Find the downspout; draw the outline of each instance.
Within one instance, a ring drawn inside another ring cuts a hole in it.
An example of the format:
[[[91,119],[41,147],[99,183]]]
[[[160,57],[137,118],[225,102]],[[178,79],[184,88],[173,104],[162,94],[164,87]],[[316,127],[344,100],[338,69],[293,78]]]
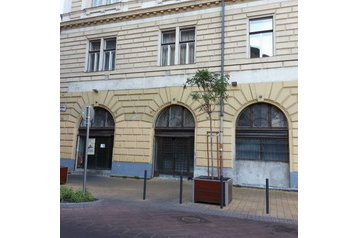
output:
[[[223,122],[224,112],[224,101],[222,96],[220,99],[220,122],[219,143],[219,156],[220,164],[219,177],[224,175],[223,174],[223,126],[224,120]],[[221,0],[221,50],[221,80],[223,80],[224,74],[224,56],[225,28],[225,0]]]

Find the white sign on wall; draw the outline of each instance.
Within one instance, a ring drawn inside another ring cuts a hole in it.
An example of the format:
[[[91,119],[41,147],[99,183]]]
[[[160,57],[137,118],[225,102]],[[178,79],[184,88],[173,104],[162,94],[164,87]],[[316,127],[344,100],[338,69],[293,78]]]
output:
[[[88,147],[88,155],[94,155],[95,153],[95,138],[89,138]]]

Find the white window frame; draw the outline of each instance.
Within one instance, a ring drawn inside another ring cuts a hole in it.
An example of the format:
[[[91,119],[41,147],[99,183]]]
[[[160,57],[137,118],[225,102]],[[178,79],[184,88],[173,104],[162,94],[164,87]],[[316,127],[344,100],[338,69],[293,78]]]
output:
[[[194,58],[193,63],[189,63],[189,48],[187,43],[186,52],[186,59],[185,64],[191,64],[195,64],[196,60],[196,38],[197,34],[195,26],[189,26],[181,27],[177,26],[177,27],[169,29],[164,29],[160,31],[159,35],[159,39],[158,46],[159,44],[158,65],[160,66],[173,66],[170,64],[171,52],[170,47],[168,47],[168,55],[167,64],[165,65],[162,64],[162,49],[163,43],[162,45],[163,39],[163,33],[171,31],[175,31],[175,51],[174,64],[172,65],[184,65],[184,64],[180,64],[180,36],[181,30],[192,29],[194,29],[194,35],[195,33],[194,40]]]
[[[114,69],[113,67],[112,69],[112,57],[109,58],[109,69],[105,69],[104,60],[105,53],[104,46],[106,41],[109,40],[115,40],[115,41],[117,45],[117,41],[116,37],[102,37],[104,38],[90,39],[88,40],[87,49],[86,59],[85,72],[92,72],[107,71],[111,71],[115,70],[116,66],[114,61]],[[95,59],[98,60],[99,64],[98,65],[98,70],[90,70],[89,65],[90,61],[89,56],[90,58],[90,50],[91,42],[95,42],[93,41],[100,41],[99,59]],[[114,52],[114,60],[115,62],[116,60],[116,53],[117,47],[115,47]],[[110,57],[113,53],[112,51],[110,54]]]
[[[260,57],[262,56],[255,58],[251,58],[251,51],[250,44],[251,46],[250,38],[251,32],[250,25],[250,21],[253,21],[258,20],[271,18],[272,20],[272,56],[266,57],[269,58],[275,56],[276,47],[275,34],[275,17],[274,13],[269,15],[253,16],[248,19],[247,24],[247,58],[254,59],[258,59],[267,58],[265,57]]]

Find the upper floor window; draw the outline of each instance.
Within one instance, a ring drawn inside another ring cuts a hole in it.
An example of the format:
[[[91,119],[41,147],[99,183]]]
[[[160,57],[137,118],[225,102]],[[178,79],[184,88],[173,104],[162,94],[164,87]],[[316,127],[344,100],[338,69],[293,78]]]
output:
[[[180,43],[179,41],[180,47],[180,64],[187,64],[194,63],[194,58],[195,38],[195,29],[193,28],[189,28],[191,29],[184,29],[180,30]]]
[[[162,57],[162,65],[174,65],[175,59],[175,39],[176,41],[175,32],[176,34],[175,29],[174,31],[170,31],[162,32],[162,43],[161,47]]]
[[[110,4],[118,2],[120,0],[92,0],[92,7],[94,7],[102,5]]]
[[[195,28],[185,28],[181,29],[178,27],[175,29],[167,31],[163,31],[161,34],[161,64],[162,66],[178,64],[190,64],[194,63],[195,53]]]
[[[255,58],[268,57],[273,56],[273,18],[271,17],[267,17],[265,18],[253,19],[249,21],[249,31],[250,53],[250,58]]]
[[[115,65],[116,43],[116,38],[110,38],[106,39],[103,39],[93,40],[89,42],[89,49],[88,56],[87,71],[91,72],[107,70],[113,70],[115,69]]]

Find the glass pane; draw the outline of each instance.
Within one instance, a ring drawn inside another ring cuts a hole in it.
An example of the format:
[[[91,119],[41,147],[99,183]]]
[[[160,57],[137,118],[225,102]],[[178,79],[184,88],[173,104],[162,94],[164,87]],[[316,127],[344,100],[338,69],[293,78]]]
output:
[[[92,2],[92,6],[95,7],[96,6],[100,6],[102,4],[102,0],[93,0]]]
[[[262,31],[271,30],[273,29],[272,24],[272,18],[265,18],[267,19],[262,19],[250,20],[250,33],[254,32],[258,32]]]
[[[170,43],[175,43],[175,31],[172,31],[168,32],[163,32],[162,35],[162,42],[163,44]]]
[[[191,64],[194,63],[195,46],[195,43],[189,43],[189,62],[187,63]]]
[[[175,59],[175,45],[170,45],[170,65],[174,65]]]
[[[288,162],[288,143],[287,139],[265,139],[267,140],[262,140],[262,160],[271,161],[275,161]]]
[[[168,47],[169,46],[166,45],[162,46],[162,58],[161,56],[162,60],[162,64],[160,65],[168,65]]]
[[[269,33],[262,33],[254,34],[250,35],[250,57],[253,58],[264,57],[268,57],[273,55],[273,41],[272,32],[267,32]]]
[[[172,106],[171,108],[170,106],[169,123],[169,127],[182,127],[183,119],[183,107],[179,106]]]
[[[115,68],[115,54],[116,56],[115,51],[111,51],[111,55],[112,61],[111,60],[112,65],[111,66],[111,70],[114,70]]]
[[[114,39],[109,39],[105,41],[105,50],[114,49],[116,48],[116,40]]]
[[[260,160],[260,142],[258,139],[244,138],[237,138],[236,153],[236,158],[242,160]]]
[[[247,108],[242,112],[241,113],[238,120],[237,126],[240,127],[250,127],[252,126],[251,117],[251,112],[250,108]]]
[[[164,110],[159,116],[156,122],[156,127],[168,127],[169,114],[169,110],[168,109],[170,108],[168,108]]]
[[[260,34],[261,38],[261,49],[262,57],[268,57],[273,56],[273,41],[272,32],[267,32],[269,33],[262,33]]]
[[[110,56],[110,52],[105,52],[104,55],[104,70],[109,70],[109,64]]]
[[[271,119],[272,127],[287,127],[287,122],[285,117],[283,113],[274,107],[272,107],[271,112]]]
[[[117,0],[107,0],[106,3],[109,4],[115,3],[119,1]]]
[[[180,40],[181,42],[186,41],[194,41],[195,39],[195,29],[185,29],[180,31],[181,35],[180,33]]]
[[[100,41],[91,41],[90,44],[90,51],[99,51],[100,49],[100,43],[101,45]]]
[[[268,114],[268,105],[264,104],[256,104],[252,106],[253,118],[253,127],[269,127]]]
[[[195,127],[194,119],[190,111],[186,109],[184,109],[184,127],[188,128],[192,128]]]
[[[186,62],[186,43],[182,43],[181,45],[180,43],[180,64],[185,64]]]

